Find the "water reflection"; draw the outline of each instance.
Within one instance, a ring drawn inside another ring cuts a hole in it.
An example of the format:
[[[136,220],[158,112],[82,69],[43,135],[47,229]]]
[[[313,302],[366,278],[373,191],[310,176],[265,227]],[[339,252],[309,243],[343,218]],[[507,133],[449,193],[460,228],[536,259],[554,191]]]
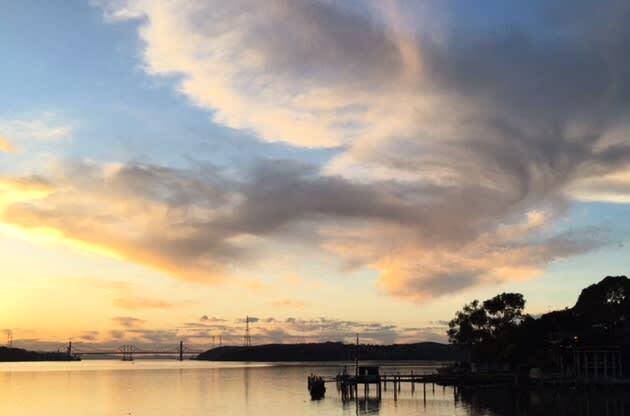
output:
[[[488,389],[480,388],[461,388],[456,391],[456,400],[461,401],[462,405],[468,409],[471,416],[490,414],[500,416],[514,415],[535,416],[545,416],[549,415],[562,416],[577,415],[630,416],[630,399],[625,391],[620,389],[599,389],[581,390],[564,388],[560,390],[552,387],[545,388],[525,389],[501,388]]]
[[[249,394],[250,376],[250,367],[244,367],[243,370],[244,398],[247,404],[249,398]]]
[[[380,398],[361,395],[357,397],[347,397],[342,399],[342,408],[348,415],[352,409],[356,415],[422,414],[429,415],[504,416],[630,416],[630,398],[623,389],[596,389],[546,388],[484,387],[441,387],[438,393],[429,385],[425,391],[422,387],[419,394],[411,391],[394,394],[384,395]]]
[[[294,414],[317,416],[338,415],[349,416],[353,415],[500,416],[577,415],[630,416],[628,396],[625,391],[600,390],[587,392],[542,390],[492,389],[459,389],[417,385],[414,392],[408,384],[395,394],[391,385],[378,401],[374,387],[367,398],[361,393],[358,398],[345,401],[331,384],[323,400],[311,401],[306,386],[306,375],[314,373],[330,376],[336,374],[339,367],[332,365],[305,364],[286,366],[261,366],[242,363],[225,364],[201,362],[145,362],[138,360],[135,364],[119,362],[45,363],[0,364],[0,415],[23,416],[45,415],[49,416],[172,415],[202,416],[231,414],[236,415],[289,416]],[[420,364],[413,368],[414,372],[433,371],[436,364]]]
[[[355,401],[356,409],[356,414],[359,415],[374,414],[378,414],[381,408],[381,399],[375,398],[366,398],[368,399],[362,398],[364,399],[359,399]]]

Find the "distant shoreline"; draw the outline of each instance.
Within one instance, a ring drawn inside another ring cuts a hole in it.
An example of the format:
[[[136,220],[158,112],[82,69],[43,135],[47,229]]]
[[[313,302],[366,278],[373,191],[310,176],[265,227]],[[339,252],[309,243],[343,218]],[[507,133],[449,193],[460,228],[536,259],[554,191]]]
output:
[[[0,362],[27,362],[50,361],[77,361],[77,358],[69,355],[63,352],[38,352],[19,348],[5,347],[0,347]]]
[[[358,346],[351,344],[345,344],[338,342],[327,342],[323,343],[283,344],[272,344],[249,346],[225,346],[213,348],[198,355],[195,360],[208,361],[283,362],[351,362],[357,357],[363,361],[457,361],[463,359],[465,355],[463,349],[455,345],[427,342],[411,344],[371,345],[362,344]]]

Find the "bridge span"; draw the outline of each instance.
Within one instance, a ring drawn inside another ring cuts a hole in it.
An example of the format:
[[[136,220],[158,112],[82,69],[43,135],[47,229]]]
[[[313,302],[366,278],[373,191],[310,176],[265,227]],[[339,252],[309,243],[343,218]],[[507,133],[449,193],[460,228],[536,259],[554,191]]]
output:
[[[109,350],[105,349],[101,350],[87,350],[75,347],[74,348],[73,344],[70,340],[65,350],[69,356],[78,358],[79,359],[83,356],[92,355],[90,356],[121,355],[123,361],[132,361],[135,354],[136,355],[173,355],[177,357],[179,361],[183,361],[184,356],[196,355],[201,353],[204,351],[198,350],[194,350],[185,345],[183,341],[180,341],[178,345],[172,348],[162,349],[142,349],[130,344],[122,345],[116,349]]]

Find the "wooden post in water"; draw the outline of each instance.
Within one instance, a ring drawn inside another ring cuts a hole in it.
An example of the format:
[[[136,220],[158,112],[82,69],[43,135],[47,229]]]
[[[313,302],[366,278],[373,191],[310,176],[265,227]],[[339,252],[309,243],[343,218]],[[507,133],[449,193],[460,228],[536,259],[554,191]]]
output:
[[[585,379],[588,380],[589,376],[589,362],[588,351],[584,351],[584,365],[585,375]]]
[[[358,376],[359,360],[359,335],[357,332],[356,337],[356,341],[355,360],[355,377]]]
[[[599,378],[599,354],[596,350],[593,354],[593,375],[595,378]]]
[[[423,404],[426,409],[426,383],[423,383]]]
[[[575,373],[575,377],[578,378],[580,377],[580,361],[577,351],[573,351],[573,372]]]
[[[426,382],[423,382],[423,399],[426,404]]]
[[[413,370],[411,370],[411,377],[412,393],[416,392],[415,391],[415,380],[413,372]]]

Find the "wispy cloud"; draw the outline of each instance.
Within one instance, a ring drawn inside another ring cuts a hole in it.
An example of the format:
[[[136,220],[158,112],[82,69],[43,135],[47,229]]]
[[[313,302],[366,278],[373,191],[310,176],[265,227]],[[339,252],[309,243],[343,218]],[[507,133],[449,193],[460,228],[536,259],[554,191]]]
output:
[[[144,320],[139,318],[128,316],[122,316],[118,317],[115,317],[111,320],[118,326],[126,328],[137,328],[144,325],[147,322]]]
[[[301,309],[305,307],[307,303],[303,301],[298,299],[279,299],[271,302],[271,305],[275,307],[281,308],[296,309]]]
[[[126,297],[122,298],[117,298],[113,300],[113,305],[122,309],[131,310],[154,309],[169,309],[181,306],[181,303],[177,302],[171,302],[159,299],[143,297]]]
[[[5,138],[1,136],[0,137],[0,152],[9,153],[11,153],[15,151],[15,147]]]
[[[431,341],[446,342],[446,326],[437,324],[415,327],[407,327],[384,323],[335,319],[322,317],[310,319],[290,318],[283,319],[268,317],[250,319],[250,333],[253,344],[338,341],[354,343],[358,333],[362,343],[383,344]],[[242,345],[245,328],[244,319],[232,321],[222,318],[215,318],[215,322],[196,322],[180,325],[176,328],[162,327],[151,327],[146,321],[133,317],[117,317],[112,319],[118,328],[108,331],[83,330],[78,332],[76,336],[72,337],[74,346],[79,350],[84,346],[116,349],[122,344],[132,344],[137,347],[170,348],[174,351],[180,340],[197,349],[204,349],[216,346],[220,337],[223,345]],[[40,349],[57,349],[61,344],[41,339],[30,339],[20,338],[15,341],[19,346]]]
[[[200,317],[200,321],[204,323],[211,323],[224,322],[227,320],[220,318],[218,318],[213,316],[209,317],[208,315],[204,315]]]
[[[50,112],[44,112],[33,117],[15,118],[0,118],[0,151],[11,152],[15,151],[16,147],[20,147],[27,143],[40,142],[47,142],[70,138],[72,136],[75,125]]]
[[[568,193],[574,198],[580,200],[626,204],[630,203],[630,168],[621,170],[595,177],[584,178],[573,183],[568,189]]]

